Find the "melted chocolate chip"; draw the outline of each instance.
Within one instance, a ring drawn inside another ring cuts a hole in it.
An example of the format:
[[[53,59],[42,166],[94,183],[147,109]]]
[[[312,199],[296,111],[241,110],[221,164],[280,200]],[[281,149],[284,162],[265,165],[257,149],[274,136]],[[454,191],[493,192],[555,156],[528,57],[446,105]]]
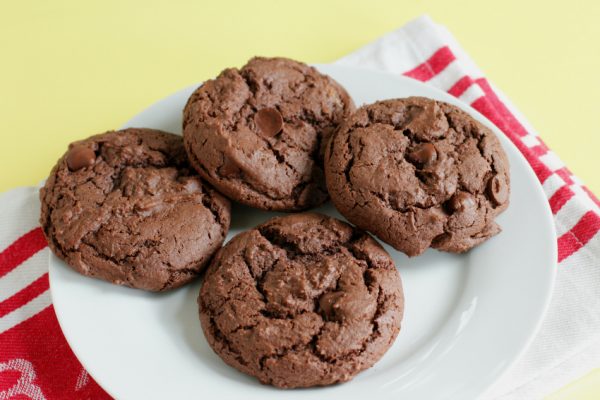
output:
[[[487,190],[487,194],[496,205],[502,204],[508,200],[509,193],[509,189],[505,179],[501,175],[496,175],[488,181]]]
[[[279,111],[273,108],[265,108],[260,110],[256,113],[254,118],[257,127],[262,135],[269,137],[277,135],[281,130],[283,126],[283,120],[282,116]]]
[[[424,143],[415,148],[408,156],[409,160],[421,166],[427,165],[432,163],[437,160],[437,152],[433,144],[429,143]]]
[[[452,196],[452,198],[447,202],[449,211],[453,213],[458,212],[462,212],[470,209],[475,206],[475,201],[472,195],[468,193],[464,192],[458,192]]]
[[[96,157],[95,152],[89,147],[82,145],[74,145],[70,150],[68,154],[66,159],[68,167],[72,171],[76,171],[82,168],[90,166],[94,164]]]
[[[339,292],[329,292],[321,296],[319,300],[319,306],[322,314],[326,319],[330,321],[335,320],[335,309],[340,307],[336,307],[336,304],[343,295],[343,293]]]

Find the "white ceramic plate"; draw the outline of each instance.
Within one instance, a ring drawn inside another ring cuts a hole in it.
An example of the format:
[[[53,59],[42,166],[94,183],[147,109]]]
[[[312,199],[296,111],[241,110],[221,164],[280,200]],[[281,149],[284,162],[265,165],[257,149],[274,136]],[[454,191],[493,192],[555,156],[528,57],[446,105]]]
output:
[[[550,210],[537,179],[523,157],[504,135],[482,116],[447,94],[410,79],[387,74],[330,65],[317,66],[345,86],[358,105],[382,99],[417,95],[438,99],[457,105],[494,130],[509,156],[512,182],[511,205],[498,219],[503,232],[465,255],[453,255],[432,250],[412,260],[386,245],[402,275],[406,299],[406,309],[402,330],[393,346],[377,364],[348,383],[324,388],[282,391],[266,386],[226,365],[210,349],[202,333],[197,314],[196,298],[199,291],[199,282],[165,294],[152,294],[113,285],[78,275],[53,255],[50,259],[50,281],[55,310],[66,338],[80,361],[102,387],[116,399],[186,399],[190,398],[249,399],[305,399],[318,397],[336,399],[392,398],[419,399],[470,399],[481,395],[521,354],[534,336],[549,302],[556,271],[556,238]],[[182,108],[193,88],[188,88],[157,102],[130,120],[125,126],[151,127],[180,133]],[[236,205],[233,209],[232,226],[228,238],[275,215]],[[317,210],[341,218],[329,203]]]

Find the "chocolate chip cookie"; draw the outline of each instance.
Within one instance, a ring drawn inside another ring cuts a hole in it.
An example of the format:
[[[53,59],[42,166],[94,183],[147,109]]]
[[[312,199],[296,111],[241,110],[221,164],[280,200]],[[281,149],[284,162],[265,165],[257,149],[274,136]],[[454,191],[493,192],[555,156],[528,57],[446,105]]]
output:
[[[206,273],[198,301],[202,328],[210,346],[229,365],[259,379],[262,383],[287,388],[327,385],[350,380],[353,376],[377,362],[392,344],[398,334],[403,313],[404,300],[400,277],[389,255],[371,236],[340,221],[320,214],[308,213],[275,218],[253,229],[237,235],[217,253]]]
[[[114,283],[152,291],[161,291],[180,286],[197,277],[212,255],[221,245],[229,228],[230,218],[230,202],[202,181],[188,165],[181,137],[156,130],[131,128],[120,131],[103,133],[72,144],[54,168],[41,192],[41,225],[52,251],[79,273]]]
[[[185,107],[183,124],[184,140],[191,163],[203,178],[231,199],[250,206],[267,210],[290,211],[307,209],[323,203],[328,197],[324,181],[322,161],[323,147],[331,133],[354,109],[353,102],[345,90],[333,80],[305,64],[284,58],[253,58],[241,69],[226,69],[216,79],[207,81],[192,94]]]
[[[334,205],[349,221],[374,234],[397,249],[412,257],[430,247],[457,253],[465,252],[499,232],[500,228],[493,219],[508,207],[510,190],[509,167],[507,157],[493,132],[460,109],[449,104],[419,97],[381,101],[361,108],[342,125],[329,144],[325,159],[327,185]]]

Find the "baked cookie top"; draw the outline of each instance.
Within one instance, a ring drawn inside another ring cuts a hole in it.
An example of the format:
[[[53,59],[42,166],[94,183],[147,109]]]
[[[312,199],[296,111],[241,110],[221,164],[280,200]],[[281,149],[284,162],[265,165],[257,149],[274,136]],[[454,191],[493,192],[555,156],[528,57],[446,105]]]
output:
[[[371,236],[340,221],[320,214],[308,213],[275,218],[251,230],[237,235],[218,252],[207,270],[198,300],[202,327],[209,344],[226,363],[258,379],[263,383],[285,388],[326,385],[349,380],[359,372],[373,365],[389,348],[398,334],[403,313],[404,300],[400,276],[389,255]]]
[[[222,243],[229,228],[230,218],[230,206],[228,200],[204,183],[188,165],[181,137],[156,130],[131,128],[126,130],[105,133],[71,144],[68,150],[55,166],[40,193],[41,203],[41,224],[52,251],[80,273],[118,284],[154,291],[161,291],[179,286],[196,277]]]
[[[184,110],[183,127],[185,144],[192,164],[202,176],[221,192],[233,200],[254,207],[267,210],[291,211],[307,209],[323,203],[328,197],[323,176],[322,149],[333,130],[354,110],[353,102],[345,90],[331,78],[302,63],[283,58],[253,58],[241,69],[226,69],[216,79],[207,81],[191,95]]]
[[[368,230],[397,249],[412,257],[431,247],[450,252],[465,252],[501,230],[493,219],[509,205],[509,164],[505,153],[493,132],[460,109],[449,104],[419,97],[410,98],[380,101],[360,108],[343,124],[330,142],[325,159],[327,185],[334,205],[348,220],[363,229]]]

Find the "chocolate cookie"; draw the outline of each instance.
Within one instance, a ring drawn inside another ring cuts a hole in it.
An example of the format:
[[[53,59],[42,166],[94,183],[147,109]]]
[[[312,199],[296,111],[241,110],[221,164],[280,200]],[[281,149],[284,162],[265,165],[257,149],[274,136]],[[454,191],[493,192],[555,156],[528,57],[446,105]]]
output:
[[[323,176],[322,149],[331,133],[354,108],[353,102],[345,90],[333,80],[302,63],[282,58],[252,58],[242,69],[226,69],[215,79],[206,82],[191,95],[184,110],[184,140],[191,163],[203,177],[229,198],[253,207],[267,210],[290,211],[307,209],[323,203],[328,197]]]
[[[350,380],[353,376],[377,362],[392,344],[400,330],[404,301],[400,277],[389,255],[372,237],[338,220],[320,214],[308,213],[275,218],[251,230],[239,234],[218,252],[206,273],[198,301],[202,328],[210,346],[228,364],[241,371],[258,378],[262,383],[287,388],[327,385]]]
[[[487,128],[463,111],[449,104],[419,97],[410,98],[382,101],[362,107],[342,125],[330,142],[325,159],[327,185],[334,205],[348,220],[363,229],[368,230],[397,249],[411,256],[418,255],[430,246],[441,250],[458,253],[466,251],[501,231],[494,218],[509,205],[509,167],[507,157],[495,135]]]
[[[104,133],[70,145],[68,151],[58,162],[40,193],[41,203],[41,225],[52,251],[78,272],[114,283],[152,291],[162,291],[183,285],[197,276],[223,241],[230,224],[230,206],[228,200],[201,181],[188,165],[181,137],[156,130],[131,128],[120,131]]]

